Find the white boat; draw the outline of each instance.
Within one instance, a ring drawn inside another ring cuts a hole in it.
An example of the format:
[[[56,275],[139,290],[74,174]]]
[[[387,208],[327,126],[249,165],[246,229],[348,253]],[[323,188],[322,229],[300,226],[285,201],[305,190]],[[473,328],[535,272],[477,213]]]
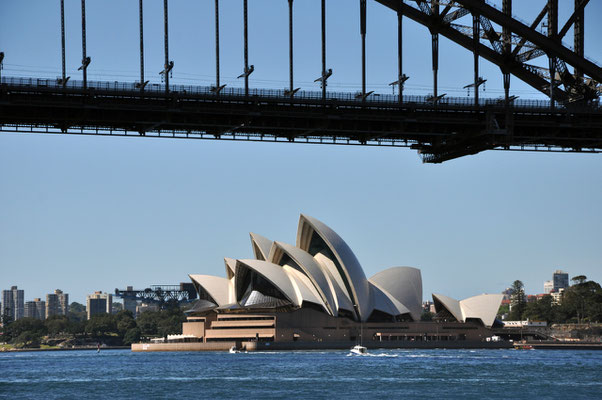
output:
[[[367,348],[358,344],[359,345],[356,345],[350,350],[352,354],[361,355],[366,355],[367,353]]]
[[[240,351],[235,347],[237,346],[233,346],[229,349],[229,353],[240,353]]]

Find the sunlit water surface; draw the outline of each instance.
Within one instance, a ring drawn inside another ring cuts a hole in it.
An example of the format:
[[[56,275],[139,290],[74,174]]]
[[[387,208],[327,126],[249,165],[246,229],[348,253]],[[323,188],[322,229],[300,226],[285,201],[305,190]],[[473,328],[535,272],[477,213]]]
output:
[[[99,353],[92,351],[0,353],[0,398],[66,399],[71,398],[330,398],[461,398],[465,399],[502,398],[602,399],[602,352],[591,351],[499,350],[371,350],[368,356],[352,356],[346,351],[266,352],[231,354],[224,352],[165,353],[133,353],[127,350],[104,350]]]

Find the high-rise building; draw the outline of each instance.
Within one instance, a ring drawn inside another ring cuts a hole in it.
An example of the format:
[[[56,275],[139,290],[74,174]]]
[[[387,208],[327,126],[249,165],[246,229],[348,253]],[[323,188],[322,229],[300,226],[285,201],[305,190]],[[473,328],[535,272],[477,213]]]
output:
[[[99,314],[106,313],[110,314],[112,310],[112,295],[108,293],[103,293],[100,291],[96,291],[95,293],[87,296],[86,301],[87,319],[89,319],[94,315]]]
[[[549,294],[553,292],[554,290],[554,284],[552,280],[548,281],[545,281],[544,284],[544,294]]]
[[[2,295],[2,301],[4,309],[2,310],[2,314],[8,316],[11,320],[16,320],[24,317],[24,291],[17,288],[17,286],[12,286],[10,290],[3,290]]]
[[[65,293],[60,289],[56,289],[53,294],[46,294],[46,316],[49,317],[53,315],[67,315],[69,306],[69,295]]]
[[[25,318],[33,318],[41,320],[45,320],[46,316],[46,311],[45,302],[39,298],[35,298],[33,301],[29,301],[25,303]]]
[[[555,292],[559,292],[559,289],[565,289],[569,287],[569,282],[568,273],[565,272],[560,270],[556,270],[553,275],[553,287]]]

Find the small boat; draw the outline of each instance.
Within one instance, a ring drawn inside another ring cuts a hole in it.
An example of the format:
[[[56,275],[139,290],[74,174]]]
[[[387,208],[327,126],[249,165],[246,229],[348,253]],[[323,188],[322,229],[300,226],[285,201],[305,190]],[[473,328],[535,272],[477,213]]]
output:
[[[233,346],[229,349],[229,353],[240,353],[240,351],[235,347],[237,346]]]
[[[358,344],[359,345],[356,345],[350,350],[352,354],[361,355],[366,355],[367,353],[367,348]]]

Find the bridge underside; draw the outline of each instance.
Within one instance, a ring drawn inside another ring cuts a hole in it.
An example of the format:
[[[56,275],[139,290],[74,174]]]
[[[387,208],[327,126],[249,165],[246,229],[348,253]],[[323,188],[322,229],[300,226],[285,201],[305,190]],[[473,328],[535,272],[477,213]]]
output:
[[[489,149],[594,152],[602,151],[602,110],[582,105],[553,109],[535,106],[506,105],[495,101],[488,101],[478,107],[468,104],[443,103],[435,104],[420,100],[399,102],[378,100],[372,101],[355,100],[353,96],[329,94],[328,100],[302,95],[291,98],[274,92],[258,93],[247,97],[233,89],[218,96],[201,87],[194,91],[153,92],[111,87],[88,89],[2,83],[0,90],[0,130],[6,132],[70,133],[93,135],[117,135],[259,141],[271,141],[408,147],[418,150],[424,162],[437,163]]]

